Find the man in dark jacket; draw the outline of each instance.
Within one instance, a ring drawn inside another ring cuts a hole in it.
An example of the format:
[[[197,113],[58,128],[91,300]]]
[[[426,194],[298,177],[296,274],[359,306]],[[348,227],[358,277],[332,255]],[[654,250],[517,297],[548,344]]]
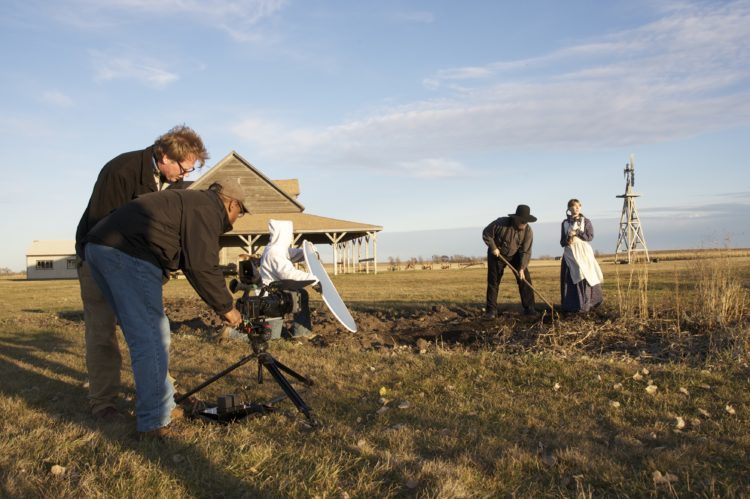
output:
[[[91,197],[78,225],[76,233],[76,252],[79,259],[78,272],[84,311],[87,370],[89,379],[89,397],[90,409],[95,416],[107,419],[117,415],[115,401],[120,391],[121,356],[115,330],[115,315],[93,279],[85,259],[84,246],[86,235],[101,219],[124,204],[142,194],[159,191],[170,186],[179,188],[185,175],[204,164],[208,154],[199,135],[187,126],[177,126],[158,138],[153,145],[141,150],[121,154],[110,161],[103,167],[94,186]]]
[[[94,279],[114,311],[128,345],[136,390],[136,429],[143,435],[166,436],[175,406],[173,385],[168,376],[170,333],[169,322],[165,314],[162,299],[162,277],[173,271],[182,270],[193,287],[202,299],[231,325],[238,326],[242,318],[236,309],[219,265],[219,239],[245,211],[244,194],[236,176],[216,183],[205,191],[169,190],[143,195],[126,204],[98,223],[86,237],[85,256]]]
[[[515,213],[495,220],[484,229],[482,235],[483,240],[488,247],[488,270],[485,313],[485,318],[490,319],[497,317],[497,300],[500,284],[507,261],[517,270],[516,278],[525,315],[536,315],[534,293],[528,284],[532,284],[531,276],[528,269],[533,243],[533,231],[528,224],[537,220],[530,212],[530,208],[526,205],[518,205]]]

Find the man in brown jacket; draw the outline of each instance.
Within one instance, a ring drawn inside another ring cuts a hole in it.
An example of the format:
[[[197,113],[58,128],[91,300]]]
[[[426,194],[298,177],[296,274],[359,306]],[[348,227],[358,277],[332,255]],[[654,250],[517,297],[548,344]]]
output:
[[[529,205],[518,205],[515,213],[495,220],[484,229],[482,235],[483,240],[488,247],[488,270],[485,313],[485,318],[490,319],[497,317],[497,300],[500,284],[507,261],[517,270],[516,278],[525,315],[536,315],[534,293],[528,284],[532,284],[531,276],[528,269],[533,243],[533,232],[529,224],[537,220],[530,212]]]

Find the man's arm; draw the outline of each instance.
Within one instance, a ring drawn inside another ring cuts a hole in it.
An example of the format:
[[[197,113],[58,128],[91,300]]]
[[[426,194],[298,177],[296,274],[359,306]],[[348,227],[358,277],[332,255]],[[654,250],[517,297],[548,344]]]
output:
[[[220,315],[226,318],[226,314],[231,312],[233,308],[233,298],[226,286],[225,278],[218,264],[219,260],[219,237],[223,232],[223,220],[217,216],[217,211],[207,206],[202,206],[198,209],[190,209],[186,205],[185,209],[182,236],[182,256],[181,267],[191,285],[203,300]]]
[[[520,256],[520,267],[519,271],[527,268],[531,257],[533,240],[533,232],[530,226],[527,225],[521,247],[519,250]]]
[[[495,220],[485,227],[482,233],[482,238],[484,242],[493,253],[497,250],[499,254],[499,250],[495,242],[495,237],[498,230],[498,220]]]

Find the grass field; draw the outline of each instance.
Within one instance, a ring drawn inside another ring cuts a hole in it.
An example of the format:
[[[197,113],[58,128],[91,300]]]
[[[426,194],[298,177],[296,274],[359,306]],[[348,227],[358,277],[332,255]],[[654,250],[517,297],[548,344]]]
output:
[[[194,421],[178,422],[178,437],[162,444],[134,440],[133,385],[127,362],[123,373],[124,395],[120,409],[131,412],[121,421],[100,424],[88,415],[81,310],[77,282],[0,279],[0,497],[330,497],[661,496],[750,497],[750,326],[748,304],[750,257],[746,252],[721,252],[699,258],[676,254],[648,266],[603,264],[605,304],[597,318],[572,318],[533,325],[533,342],[510,337],[501,345],[464,347],[436,344],[421,354],[408,346],[366,351],[345,343],[320,348],[311,343],[277,342],[271,348],[277,358],[315,381],[315,387],[300,392],[325,425],[310,431],[287,402],[274,414],[226,426]],[[470,268],[461,270],[392,272],[335,276],[334,282],[352,310],[398,307],[417,309],[440,305],[480,306],[484,297],[485,269]],[[174,334],[170,369],[183,386],[192,386],[247,354],[247,347],[238,343],[218,344],[198,334]],[[240,369],[208,388],[209,394],[236,393],[260,400],[278,391],[272,383],[256,385],[254,364]],[[558,261],[535,261],[531,269],[536,287],[549,300],[559,304]],[[197,298],[183,279],[166,284],[166,299]],[[517,307],[516,285],[508,274],[501,285],[501,301]],[[659,352],[641,347],[657,337]]]

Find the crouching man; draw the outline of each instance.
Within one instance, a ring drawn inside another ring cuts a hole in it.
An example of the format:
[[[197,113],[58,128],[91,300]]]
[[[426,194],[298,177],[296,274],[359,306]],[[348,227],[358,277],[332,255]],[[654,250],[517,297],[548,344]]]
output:
[[[293,222],[285,220],[275,220],[271,219],[268,224],[270,240],[261,257],[259,271],[263,286],[267,286],[273,282],[282,280],[313,281],[313,287],[318,286],[319,280],[314,274],[297,269],[293,264],[304,260],[304,253],[302,249],[291,247],[293,240]],[[294,314],[291,336],[296,337],[303,337],[311,335],[312,327],[309,306],[309,295],[305,289],[300,289],[299,311]],[[280,339],[283,320],[268,320],[272,330],[272,339]]]
[[[170,434],[169,425],[175,405],[173,384],[168,377],[170,334],[169,323],[164,310],[162,292],[163,277],[180,268],[201,298],[231,325],[238,325],[241,320],[219,266],[219,236],[231,229],[236,220],[245,213],[244,194],[237,178],[227,178],[214,184],[206,191],[167,190],[143,195],[127,203],[97,224],[86,237],[85,256],[93,277],[114,311],[128,345],[136,391],[136,427],[141,436],[163,437]]]

